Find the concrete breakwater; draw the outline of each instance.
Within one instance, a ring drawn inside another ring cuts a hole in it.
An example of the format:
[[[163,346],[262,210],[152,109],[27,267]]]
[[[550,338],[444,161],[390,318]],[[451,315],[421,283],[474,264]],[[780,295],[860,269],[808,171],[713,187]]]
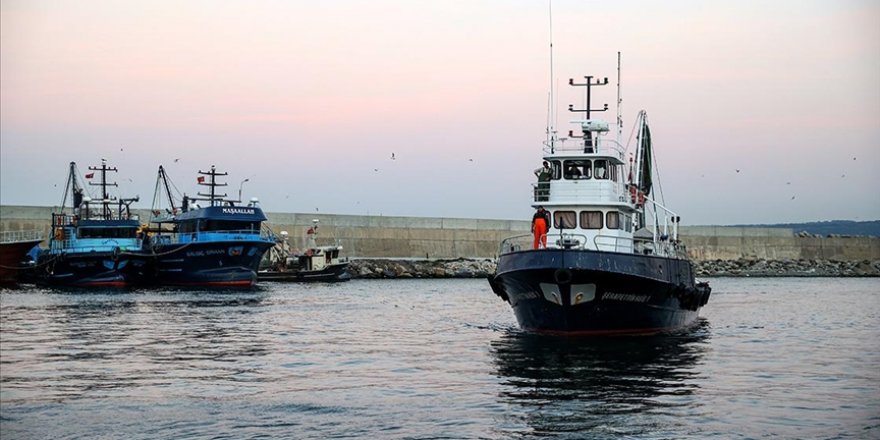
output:
[[[696,275],[702,277],[726,276],[738,277],[880,277],[880,260],[844,261],[820,260],[785,260],[741,259],[739,260],[711,260],[694,262]],[[355,259],[350,262],[349,273],[355,278],[373,279],[382,278],[482,278],[495,272],[495,263],[493,259],[416,260],[384,259]]]

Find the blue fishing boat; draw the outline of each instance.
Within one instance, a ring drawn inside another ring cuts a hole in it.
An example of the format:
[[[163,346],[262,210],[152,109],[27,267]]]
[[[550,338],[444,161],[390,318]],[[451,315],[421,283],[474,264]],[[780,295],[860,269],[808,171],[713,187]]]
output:
[[[594,110],[591,106],[591,87],[606,85],[609,81],[587,76],[582,84],[570,79],[569,85],[586,87],[584,109],[569,108],[570,112],[586,112],[586,118],[573,122],[580,127],[580,135],[570,132],[567,139],[558,137],[550,126],[543,156],[544,168],[535,171],[539,181],[534,186],[533,206],[537,211],[533,221],[533,234],[505,239],[500,246],[496,272],[488,277],[494,293],[510,304],[521,327],[534,332],[573,334],[624,334],[653,333],[687,326],[695,321],[701,307],[707,303],[711,290],[707,284],[695,281],[694,270],[684,246],[678,239],[680,217],[664,206],[662,197],[656,197],[652,142],[646,112],[640,111],[634,131],[637,141],[628,148],[621,144],[621,121],[618,96],[617,140],[606,139],[609,123],[591,117],[591,112],[606,111],[609,105]]]
[[[183,196],[179,208],[173,195],[164,168],[160,165],[147,248],[154,258],[153,273],[153,282],[161,285],[217,287],[249,287],[256,283],[259,264],[265,252],[275,244],[275,237],[263,224],[267,219],[255,198],[245,205],[239,200],[225,200],[226,194],[219,193],[217,189],[228,184],[217,181],[219,177],[228,175],[217,171],[213,165],[208,172],[199,171],[198,184],[208,188],[207,193],[198,193],[198,197]],[[163,210],[157,206],[157,202],[163,194],[167,196],[170,207]]]
[[[77,287],[127,287],[140,283],[145,275],[149,257],[144,253],[139,218],[131,213],[130,204],[139,200],[138,196],[126,199],[111,196],[108,192],[108,187],[117,187],[116,183],[107,181],[107,172],[118,172],[116,168],[109,167],[103,159],[100,167],[89,167],[90,173],[85,176],[90,180],[99,172],[99,183],[88,183],[100,187],[100,200],[95,200],[85,194],[84,187],[79,183],[76,163],[70,162],[68,179],[60,212],[52,214],[52,235],[49,240],[49,248],[38,255],[36,280],[42,284]],[[72,211],[65,211],[69,195],[72,202]]]

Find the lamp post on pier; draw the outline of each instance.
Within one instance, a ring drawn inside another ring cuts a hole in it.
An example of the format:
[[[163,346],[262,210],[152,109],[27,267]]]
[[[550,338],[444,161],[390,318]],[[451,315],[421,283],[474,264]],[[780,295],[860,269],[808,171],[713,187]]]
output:
[[[241,203],[242,201],[242,191],[243,185],[245,182],[249,182],[249,178],[246,178],[240,182],[240,185],[238,195],[238,202]]]

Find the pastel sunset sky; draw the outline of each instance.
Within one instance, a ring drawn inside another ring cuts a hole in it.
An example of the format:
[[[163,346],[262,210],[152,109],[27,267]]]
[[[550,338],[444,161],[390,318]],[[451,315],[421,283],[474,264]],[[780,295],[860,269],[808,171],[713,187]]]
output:
[[[105,158],[118,169],[119,195],[141,197],[140,207],[150,207],[158,165],[163,164],[179,189],[196,193],[196,172],[215,166],[229,172],[229,196],[259,197],[266,211],[516,219],[530,219],[532,170],[540,165],[550,83],[548,2],[536,0],[407,1],[403,0],[337,1],[1,1],[0,6],[0,203],[7,205],[59,205],[70,160],[83,170]],[[567,132],[568,104],[581,105],[581,91],[566,87],[568,78],[609,77],[611,84],[594,92],[594,103],[611,105],[606,120],[614,120],[617,51],[622,52],[623,131],[628,134],[640,108],[649,114],[665,201],[689,225],[880,219],[880,1],[605,1],[561,0],[553,2],[554,80],[559,86],[559,127]]]

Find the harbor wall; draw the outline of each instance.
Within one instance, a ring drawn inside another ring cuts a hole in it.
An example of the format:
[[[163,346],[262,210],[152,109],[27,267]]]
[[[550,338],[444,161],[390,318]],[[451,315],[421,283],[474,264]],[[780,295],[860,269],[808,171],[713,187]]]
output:
[[[287,230],[293,247],[303,247],[306,230],[313,225],[313,219],[319,220],[319,244],[330,244],[337,240],[344,248],[344,255],[355,258],[397,258],[418,259],[491,258],[497,255],[500,241],[511,236],[529,234],[529,221],[515,220],[346,215],[299,213],[267,213],[270,227],[277,233]],[[841,261],[880,260],[880,237],[828,237],[802,236],[791,229],[713,226],[682,226],[679,236],[686,245],[691,256],[697,261],[750,259],[783,260],[836,260]],[[0,205],[0,230],[41,230],[48,237],[52,207],[18,206]],[[148,218],[148,210],[134,210],[143,219]]]

